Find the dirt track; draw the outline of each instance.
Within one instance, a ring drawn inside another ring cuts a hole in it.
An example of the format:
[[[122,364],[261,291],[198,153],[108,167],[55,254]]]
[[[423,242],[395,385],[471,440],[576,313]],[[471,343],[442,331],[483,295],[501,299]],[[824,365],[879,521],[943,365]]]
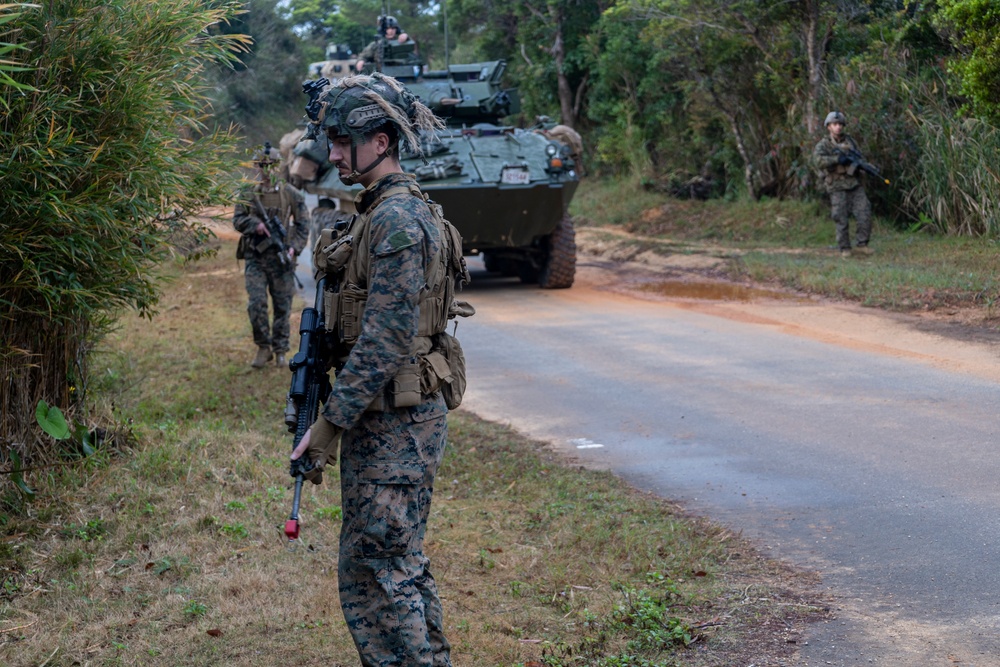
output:
[[[578,270],[578,281],[605,289],[627,292],[633,296],[645,299],[671,302],[674,306],[740,321],[772,326],[786,333],[847,347],[894,357],[907,358],[938,367],[1000,382],[1000,332],[975,324],[987,318],[979,311],[939,313],[902,314],[801,294],[771,290],[757,285],[740,285],[705,279],[704,272],[717,266],[722,260],[704,255],[680,254],[663,256],[647,252],[628,262],[617,262],[615,244],[593,242],[593,235],[585,229],[578,232],[582,253]]]

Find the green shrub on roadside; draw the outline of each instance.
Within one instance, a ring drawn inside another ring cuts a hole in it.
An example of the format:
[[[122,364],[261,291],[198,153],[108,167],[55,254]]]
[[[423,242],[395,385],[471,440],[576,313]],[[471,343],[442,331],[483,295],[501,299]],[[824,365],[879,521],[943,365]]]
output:
[[[20,62],[0,79],[0,169],[5,187],[0,209],[5,231],[0,238],[0,376],[0,404],[5,406],[0,442],[15,443],[25,465],[44,459],[32,420],[39,398],[66,411],[84,403],[88,386],[88,356],[96,341],[112,327],[123,308],[152,314],[159,294],[153,268],[171,252],[170,240],[180,232],[204,239],[210,234],[191,216],[208,204],[227,201],[233,188],[228,151],[235,137],[211,127],[211,111],[202,78],[206,62],[233,62],[246,43],[241,35],[210,35],[209,26],[228,21],[241,10],[241,2],[219,0],[193,4],[184,0],[56,0],[40,5],[22,5],[16,21],[1,23],[0,47]],[[0,463],[11,458],[12,447],[0,449]]]

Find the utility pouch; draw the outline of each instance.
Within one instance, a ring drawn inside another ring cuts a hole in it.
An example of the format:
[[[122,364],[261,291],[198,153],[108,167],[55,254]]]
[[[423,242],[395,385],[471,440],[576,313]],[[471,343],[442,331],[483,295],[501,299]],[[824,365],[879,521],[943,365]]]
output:
[[[236,259],[239,260],[245,259],[250,240],[247,235],[241,235],[236,249]]]
[[[339,312],[340,332],[341,340],[346,343],[353,344],[361,334],[362,318],[368,294],[366,290],[354,284],[343,285],[340,295]]]
[[[392,408],[400,408],[416,406],[420,404],[422,400],[421,387],[420,366],[414,357],[403,365],[390,384],[389,397]]]
[[[440,389],[448,409],[454,409],[460,406],[466,389],[466,365],[463,351],[459,340],[444,331],[436,336],[435,346],[428,358],[432,357],[436,353],[440,353],[447,361],[450,376],[446,379],[442,377]]]
[[[444,383],[452,381],[451,368],[447,358],[439,348],[420,358],[420,370],[421,392],[425,395],[430,395],[439,390]]]
[[[339,320],[339,308],[340,302],[339,293],[331,289],[326,289],[323,296],[324,304],[324,326],[326,331],[329,332],[336,330]]]
[[[336,273],[340,271],[345,267],[353,252],[353,235],[345,235],[323,250],[326,255],[326,271],[329,273]]]

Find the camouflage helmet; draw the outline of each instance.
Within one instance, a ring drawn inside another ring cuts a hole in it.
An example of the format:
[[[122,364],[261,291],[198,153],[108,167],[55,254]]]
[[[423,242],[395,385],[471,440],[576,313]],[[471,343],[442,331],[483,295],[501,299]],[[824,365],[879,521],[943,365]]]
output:
[[[420,133],[424,132],[431,136],[445,124],[394,78],[376,72],[369,75],[357,75],[341,79],[323,94],[323,117],[319,124],[330,139],[348,136],[351,140],[351,173],[340,180],[349,185],[360,181],[359,179],[396,151],[398,141],[412,154],[423,156]],[[357,146],[381,131],[386,131],[393,139],[393,145],[370,164],[359,170],[357,159]]]
[[[846,125],[846,117],[839,111],[831,111],[826,117],[824,124],[826,126],[828,126],[832,123],[839,123],[842,125]]]
[[[379,34],[384,36],[388,28],[395,28],[397,32],[401,30],[398,20],[393,16],[387,15],[385,16],[380,16],[378,20],[378,28]]]
[[[253,157],[253,161],[255,165],[263,169],[267,169],[281,161],[281,154],[277,149],[273,148],[270,142],[265,142],[264,146],[255,153]]]
[[[444,127],[444,123],[400,83],[394,78],[376,72],[369,75],[358,75],[344,78],[329,88],[322,98],[324,113],[321,125],[328,137],[350,136],[354,142],[365,140],[388,124],[394,125],[400,138],[411,152],[421,154],[421,143],[418,136],[420,131],[433,132]]]

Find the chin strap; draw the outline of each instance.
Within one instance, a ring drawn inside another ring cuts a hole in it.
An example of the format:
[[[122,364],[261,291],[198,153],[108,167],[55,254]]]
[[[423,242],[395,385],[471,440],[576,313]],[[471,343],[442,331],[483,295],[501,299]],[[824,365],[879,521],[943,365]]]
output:
[[[348,175],[341,177],[341,181],[348,185],[356,184],[363,175],[369,172],[376,167],[387,157],[393,154],[394,147],[390,146],[386,151],[365,168],[359,172],[357,168],[357,141],[352,136],[351,153],[351,161],[352,171]]]

